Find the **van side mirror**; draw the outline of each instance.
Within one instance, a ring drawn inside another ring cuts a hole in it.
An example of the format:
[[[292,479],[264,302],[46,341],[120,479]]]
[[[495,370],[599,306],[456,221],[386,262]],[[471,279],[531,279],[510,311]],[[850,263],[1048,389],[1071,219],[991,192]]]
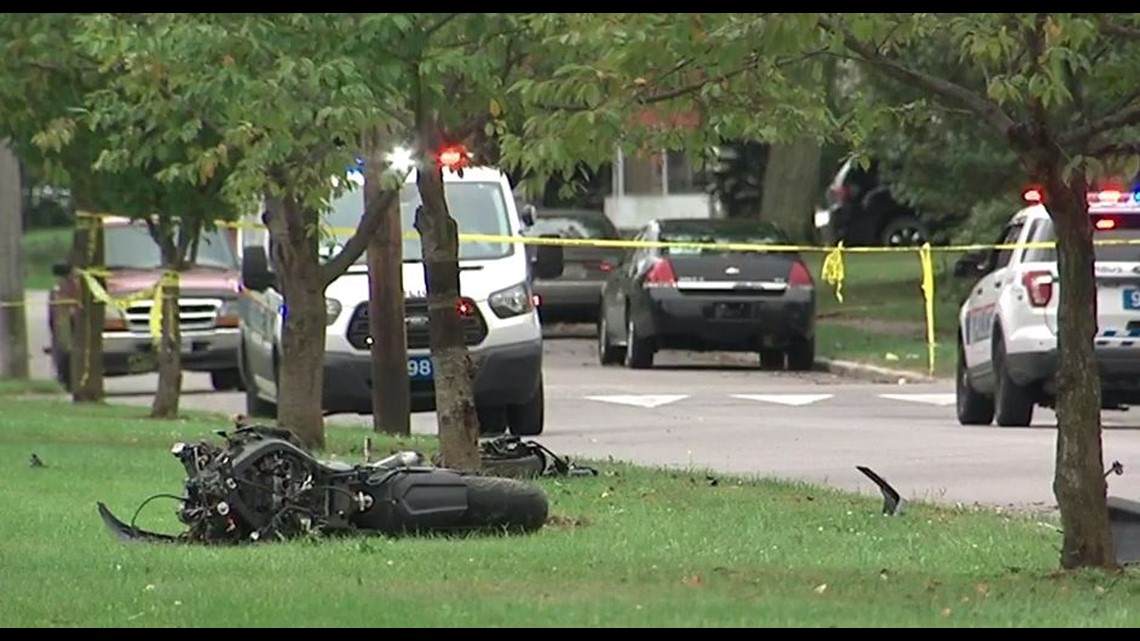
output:
[[[57,263],[52,265],[52,272],[53,276],[61,278],[68,277],[71,272],[71,266],[66,263]]]
[[[537,245],[534,255],[534,266],[533,273],[535,278],[546,280],[558,278],[564,273],[564,254],[562,245]],[[559,238],[555,235],[545,235],[541,238]]]
[[[537,211],[534,205],[527,204],[520,210],[520,219],[522,223],[528,227],[532,227],[535,223],[535,219]]]
[[[263,246],[245,246],[241,262],[241,273],[243,286],[247,289],[260,292],[264,291],[274,284],[275,278],[269,267],[268,256]]]

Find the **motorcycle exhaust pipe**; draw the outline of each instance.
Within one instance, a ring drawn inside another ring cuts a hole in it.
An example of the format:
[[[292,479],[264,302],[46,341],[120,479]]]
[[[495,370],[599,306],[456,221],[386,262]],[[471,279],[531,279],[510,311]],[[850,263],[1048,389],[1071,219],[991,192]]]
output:
[[[403,451],[370,464],[372,467],[381,468],[412,467],[424,465],[425,460],[422,454],[414,451]]]

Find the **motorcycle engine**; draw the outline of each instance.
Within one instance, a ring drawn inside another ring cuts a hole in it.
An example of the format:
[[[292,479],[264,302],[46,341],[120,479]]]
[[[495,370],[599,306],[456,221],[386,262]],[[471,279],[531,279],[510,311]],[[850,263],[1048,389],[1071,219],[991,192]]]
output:
[[[312,456],[289,441],[251,431],[227,437],[226,447],[218,447],[207,443],[175,445],[173,453],[183,464],[187,472],[185,501],[178,518],[189,527],[188,535],[191,540],[210,543],[254,542],[269,537],[285,540],[302,535],[313,529],[320,529],[328,519],[327,495],[319,485],[320,466]]]

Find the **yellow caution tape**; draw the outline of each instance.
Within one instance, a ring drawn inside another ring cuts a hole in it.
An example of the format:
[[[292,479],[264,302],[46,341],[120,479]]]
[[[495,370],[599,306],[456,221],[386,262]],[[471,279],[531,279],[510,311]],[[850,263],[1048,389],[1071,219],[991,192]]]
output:
[[[934,373],[936,348],[934,314],[935,284],[932,253],[969,253],[982,251],[1056,248],[1055,241],[1047,242],[934,246],[927,243],[920,247],[847,247],[841,242],[835,247],[826,246],[735,243],[621,240],[615,239],[571,239],[565,238],[459,233],[459,242],[629,249],[666,248],[701,249],[705,248],[736,252],[802,253],[826,253],[820,277],[834,288],[836,297],[840,302],[844,301],[842,290],[845,274],[844,255],[852,253],[860,254],[917,252],[922,270],[922,288],[925,310],[929,370]],[[155,288],[137,296],[155,295],[151,318],[151,333],[161,335],[161,292],[163,284],[171,282],[165,275]],[[217,228],[266,230],[267,226],[261,223],[224,221],[219,220],[213,222]],[[356,228],[321,226],[321,233],[347,237],[356,233]],[[1140,239],[1094,240],[1095,246],[1140,245]],[[103,213],[77,212],[77,218],[88,219],[125,218],[120,215]],[[417,231],[404,234],[404,239],[417,240],[421,237]],[[106,297],[99,300],[116,304],[112,298]],[[0,305],[16,305],[19,303],[5,303]],[[88,278],[88,282],[98,284],[92,279]]]
[[[935,368],[935,356],[936,348],[934,310],[935,290],[935,281],[933,271],[932,249],[930,243],[925,243],[920,250],[919,255],[922,271],[922,289],[924,297],[927,340],[929,373],[933,376]]]
[[[828,253],[823,263],[821,277],[830,285],[834,286],[837,300],[842,303],[843,302],[842,289],[842,281],[844,277],[844,265],[843,258],[844,244],[841,240],[837,247]]]

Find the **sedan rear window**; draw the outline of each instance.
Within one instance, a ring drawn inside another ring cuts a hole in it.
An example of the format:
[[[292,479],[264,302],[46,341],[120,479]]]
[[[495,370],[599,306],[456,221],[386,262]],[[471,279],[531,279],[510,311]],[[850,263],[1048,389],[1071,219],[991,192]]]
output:
[[[786,245],[790,244],[786,236],[776,229],[768,226],[710,227],[702,229],[662,229],[660,236],[661,242],[672,243],[692,243],[702,245],[723,245],[725,248],[704,246],[680,247],[671,247],[663,249],[663,253],[675,255],[717,254],[740,251],[729,246],[734,245]]]

